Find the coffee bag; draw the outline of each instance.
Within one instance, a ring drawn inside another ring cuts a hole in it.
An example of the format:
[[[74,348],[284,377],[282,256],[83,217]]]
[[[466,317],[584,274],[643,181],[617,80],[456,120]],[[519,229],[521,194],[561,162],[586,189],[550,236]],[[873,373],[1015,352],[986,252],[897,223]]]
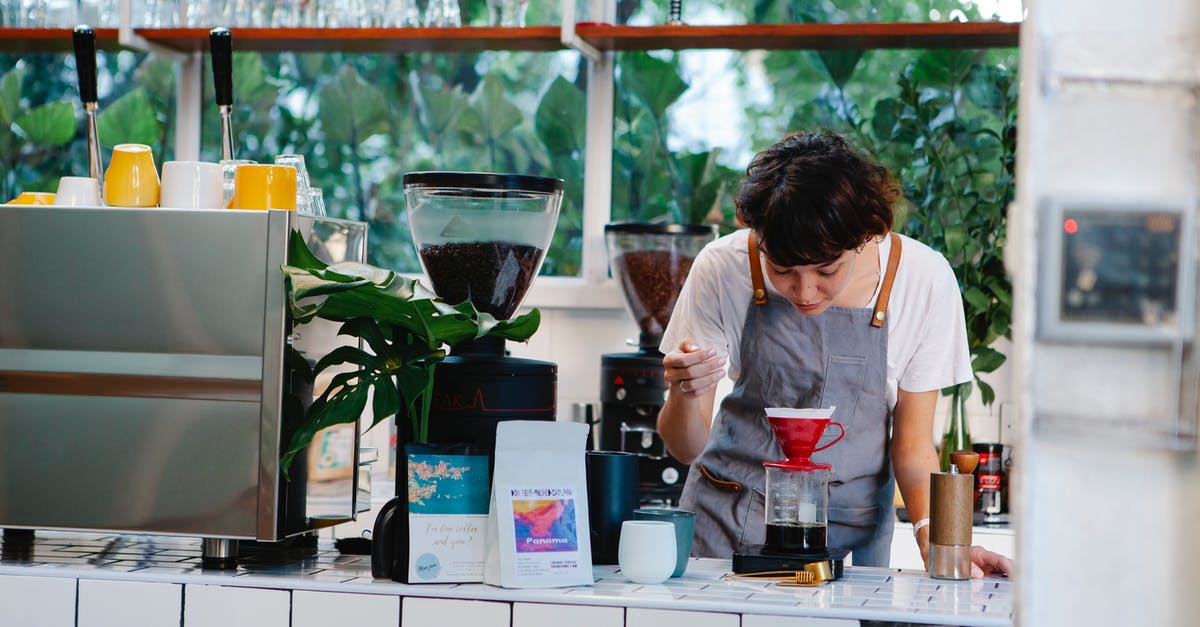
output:
[[[533,421],[508,421],[498,424],[495,453],[495,463],[488,519],[484,582],[505,587],[522,588],[569,586],[593,583],[585,463],[585,449],[589,426],[578,423]]]

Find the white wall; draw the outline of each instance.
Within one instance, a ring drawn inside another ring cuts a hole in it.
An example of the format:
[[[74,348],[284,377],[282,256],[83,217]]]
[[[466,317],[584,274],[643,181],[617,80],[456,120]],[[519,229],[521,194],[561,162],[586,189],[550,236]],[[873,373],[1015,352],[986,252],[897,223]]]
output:
[[[1162,410],[1164,398],[1173,399],[1171,362],[1160,353],[1040,343],[1034,335],[1034,305],[1039,296],[1034,276],[1037,267],[1038,213],[1044,202],[1065,199],[1120,202],[1168,202],[1196,211],[1198,138],[1196,91],[1200,83],[1200,5],[1192,0],[1060,0],[1056,2],[1027,2],[1029,15],[1023,27],[1017,204],[1010,216],[1008,257],[1014,280],[1015,388],[1021,421],[1020,467],[1017,484],[1019,585],[1018,621],[1024,625],[1195,625],[1200,612],[1199,546],[1194,541],[1195,519],[1200,510],[1200,471],[1193,455],[1131,444],[1128,438],[1096,437],[1101,420],[1134,417],[1144,403]],[[1084,418],[1079,426],[1056,431],[1047,427],[1048,417],[1070,413]],[[1195,264],[1194,250],[1184,260]]]

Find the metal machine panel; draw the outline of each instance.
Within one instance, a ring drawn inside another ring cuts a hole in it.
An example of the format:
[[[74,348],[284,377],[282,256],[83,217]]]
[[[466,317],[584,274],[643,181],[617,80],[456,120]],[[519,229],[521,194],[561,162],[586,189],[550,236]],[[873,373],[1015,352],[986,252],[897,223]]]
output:
[[[263,295],[268,274],[266,243],[268,221],[266,212],[129,210],[80,208],[6,207],[0,219],[0,293],[7,295],[0,307],[0,347],[172,354],[262,356]]]
[[[366,225],[285,212],[0,206],[0,373],[0,526],[128,531],[274,540],[330,522],[306,516],[306,479],[302,462],[288,481],[278,470],[285,395],[312,393],[307,383],[289,380],[284,361],[289,352],[311,362],[342,342],[333,323],[318,321],[306,326],[305,339],[289,335],[282,271],[290,232],[298,230],[325,261],[364,260]],[[343,520],[354,517],[353,484],[348,485]]]
[[[70,528],[256,538],[259,428],[259,407],[255,403],[202,400],[26,394],[0,394],[0,519],[5,526]]]

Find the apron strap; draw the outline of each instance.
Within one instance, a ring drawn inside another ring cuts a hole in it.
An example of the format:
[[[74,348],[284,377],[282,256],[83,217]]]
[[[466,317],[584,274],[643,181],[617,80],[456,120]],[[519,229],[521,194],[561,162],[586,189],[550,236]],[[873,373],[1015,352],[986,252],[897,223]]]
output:
[[[890,233],[891,243],[887,267],[883,278],[879,296],[873,312],[871,324],[875,327],[882,327],[886,319],[886,313],[890,298],[890,294],[900,259],[902,246],[900,237],[894,232]],[[748,252],[753,291],[753,300],[756,305],[761,305],[767,303],[767,297],[755,234],[751,232],[748,237]]]
[[[878,297],[872,316],[871,325],[878,328],[883,326],[886,319],[886,312],[889,302],[890,294],[901,255],[901,238],[894,232],[890,233],[891,245],[887,266]]]
[[[764,305],[767,301],[767,294],[765,288],[756,238],[752,230],[748,237],[748,248],[750,269],[753,291],[753,302],[757,305]]]

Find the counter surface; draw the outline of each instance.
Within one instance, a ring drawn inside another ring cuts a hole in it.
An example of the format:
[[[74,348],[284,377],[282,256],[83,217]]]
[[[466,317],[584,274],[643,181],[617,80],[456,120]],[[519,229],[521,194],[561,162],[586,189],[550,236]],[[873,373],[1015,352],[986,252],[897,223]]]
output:
[[[623,577],[616,566],[595,566],[595,585],[544,589],[507,589],[480,584],[404,584],[371,578],[369,556],[341,555],[328,540],[320,543],[315,557],[296,559],[259,557],[243,559],[237,571],[216,571],[200,569],[200,540],[189,538],[38,531],[32,549],[24,550],[10,541],[4,547],[0,576],[113,580],[349,593],[414,597],[700,611],[731,614],[857,619],[936,624],[991,626],[1013,625],[1013,583],[1002,577],[960,582],[933,580],[920,571],[847,566],[844,578],[818,587],[781,587],[769,582],[723,580],[730,568],[729,560],[693,559],[684,575],[660,585],[634,585]]]

